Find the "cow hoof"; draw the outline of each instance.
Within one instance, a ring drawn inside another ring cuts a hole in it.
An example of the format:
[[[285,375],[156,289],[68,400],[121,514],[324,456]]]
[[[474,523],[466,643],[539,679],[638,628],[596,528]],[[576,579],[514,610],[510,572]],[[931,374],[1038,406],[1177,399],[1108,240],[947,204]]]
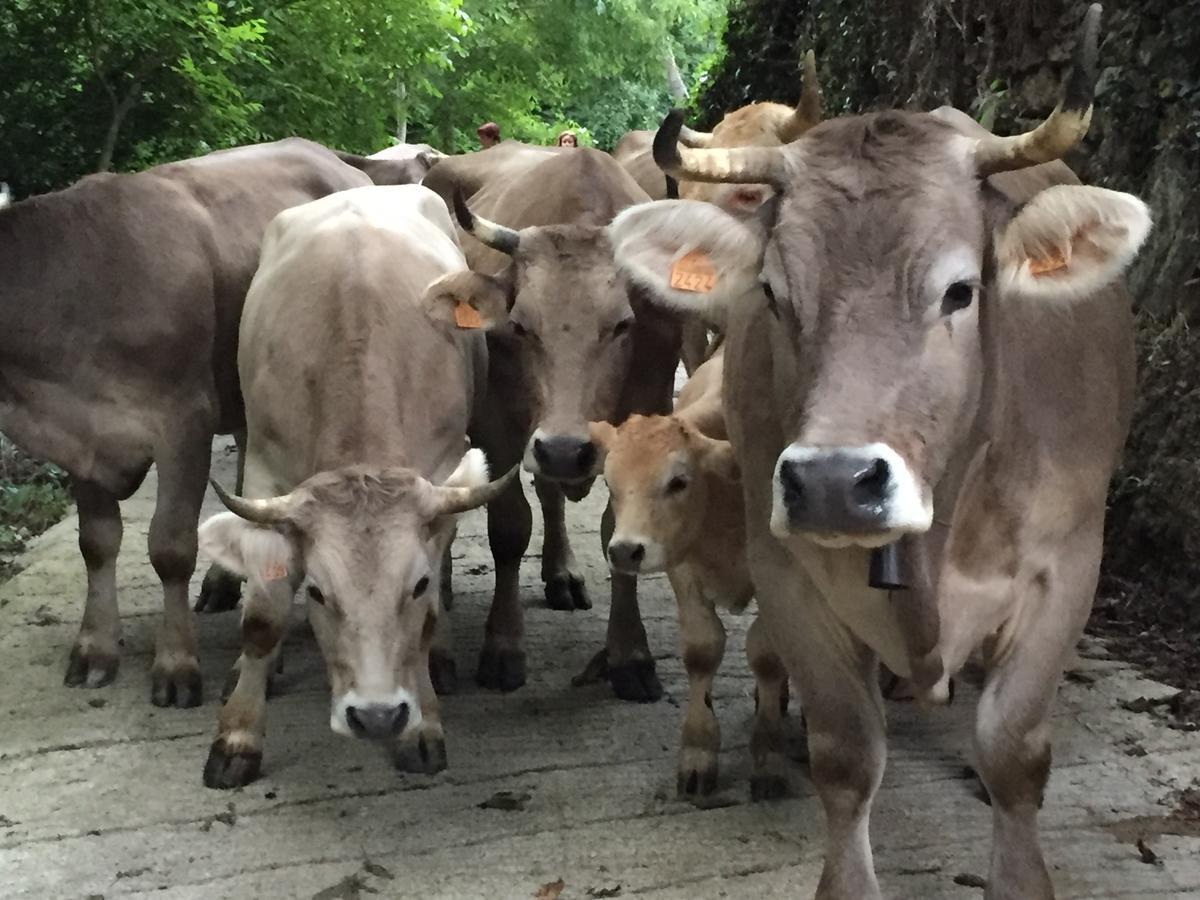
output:
[[[565,573],[548,578],[545,583],[545,595],[547,606],[551,609],[562,611],[587,610],[591,608],[592,604],[588,596],[585,582],[582,578],[570,573]]]
[[[119,666],[119,659],[115,653],[100,650],[94,647],[86,651],[75,645],[71,651],[63,682],[65,686],[95,688],[107,685],[115,679]]]
[[[151,701],[155,706],[164,707],[192,708],[202,704],[202,679],[197,663],[193,660],[170,670],[156,665],[152,668],[151,675],[152,680]]]
[[[501,649],[485,644],[481,652],[476,680],[481,687],[508,692],[518,689],[526,683],[526,661],[524,651]]]
[[[619,699],[632,702],[646,703],[655,702],[662,698],[663,689],[656,673],[655,663],[653,659],[637,659],[625,664],[609,666],[608,676],[614,692]]]
[[[436,694],[441,695],[453,694],[457,691],[458,681],[456,662],[451,656],[443,651],[432,649],[429,656],[429,669],[431,681]]]
[[[704,768],[684,768],[679,770],[677,777],[677,793],[682,797],[708,796],[716,790],[718,778],[718,769],[715,764]]]
[[[764,774],[760,775],[752,775],[750,783],[751,791],[751,799],[755,802],[781,799],[787,796],[788,790],[788,782],[784,776],[776,774]]]
[[[433,737],[422,735],[415,742],[396,747],[392,752],[392,761],[395,768],[400,771],[417,774],[434,775],[447,769],[447,755],[445,739],[441,736]]]
[[[236,608],[240,599],[242,581],[231,573],[214,564],[206,572],[194,610],[205,613],[218,613],[230,611]]]
[[[212,745],[203,771],[203,780],[206,787],[217,789],[230,789],[244,786],[251,783],[258,778],[261,768],[262,752],[257,750],[230,751],[223,738],[218,738]]]

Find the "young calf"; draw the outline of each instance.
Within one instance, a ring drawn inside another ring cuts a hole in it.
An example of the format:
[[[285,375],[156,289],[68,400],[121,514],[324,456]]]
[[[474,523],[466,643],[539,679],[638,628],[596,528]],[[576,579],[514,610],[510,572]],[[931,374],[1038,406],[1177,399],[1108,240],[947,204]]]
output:
[[[725,435],[720,396],[723,355],[719,352],[696,371],[681,393],[674,416],[632,416],[617,428],[606,422],[591,423],[591,440],[605,452],[604,469],[617,522],[607,551],[613,570],[634,575],[666,571],[677,599],[683,656],[690,684],[678,763],[678,791],[682,795],[710,794],[718,782],[719,723],[712,709],[711,686],[725,650],[725,632],[715,607],[742,612],[754,594],[746,563],[743,506],[737,463]],[[787,675],[757,617],[747,633],[747,652],[757,683],[757,710],[751,741],[753,799],[780,797],[786,789],[780,715],[786,703]]]

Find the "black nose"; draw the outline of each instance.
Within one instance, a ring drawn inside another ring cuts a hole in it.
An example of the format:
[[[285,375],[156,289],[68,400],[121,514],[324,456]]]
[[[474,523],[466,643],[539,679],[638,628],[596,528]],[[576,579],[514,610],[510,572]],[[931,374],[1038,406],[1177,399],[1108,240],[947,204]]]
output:
[[[533,446],[533,455],[541,475],[553,480],[577,481],[591,476],[597,457],[597,449],[590,440],[568,436],[534,437]]]
[[[888,503],[892,487],[892,474],[888,462],[884,459],[851,451],[834,450],[802,458],[784,460],[780,466],[779,478],[790,527],[800,530],[852,533],[869,531],[884,528],[888,515]]]
[[[409,719],[409,706],[403,703],[396,706],[377,704],[360,707],[348,707],[346,711],[347,722],[356,736],[371,739],[385,739],[399,736],[403,731]]]
[[[636,572],[640,567],[645,557],[645,548],[643,544],[631,541],[611,541],[608,550],[609,557],[613,567],[620,571],[629,572]]]

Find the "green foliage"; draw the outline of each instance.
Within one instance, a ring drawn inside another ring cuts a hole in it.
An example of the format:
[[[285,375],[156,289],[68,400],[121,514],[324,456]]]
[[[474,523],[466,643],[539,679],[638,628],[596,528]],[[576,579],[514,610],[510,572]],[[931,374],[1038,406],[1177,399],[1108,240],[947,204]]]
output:
[[[726,0],[7,0],[0,7],[0,177],[20,196],[60,187],[95,169],[132,170],[241,143],[299,135],[342,149],[369,153],[386,146],[402,118],[408,125],[408,141],[428,141],[447,151],[474,149],[478,124],[496,120],[505,136],[549,144],[562,129],[575,129],[582,143],[611,146],[626,129],[654,126],[669,106],[663,56],[672,49],[685,78],[695,89],[721,55]]]
[[[65,514],[70,502],[64,474],[55,467],[30,460],[0,436],[0,581],[13,573],[11,558],[23,551],[28,540],[54,524]]]

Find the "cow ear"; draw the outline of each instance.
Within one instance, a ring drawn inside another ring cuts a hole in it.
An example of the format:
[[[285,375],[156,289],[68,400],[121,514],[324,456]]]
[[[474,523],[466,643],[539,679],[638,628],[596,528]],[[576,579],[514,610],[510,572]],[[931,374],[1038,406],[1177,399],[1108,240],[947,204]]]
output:
[[[422,303],[429,317],[435,321],[463,330],[480,329],[487,330],[507,320],[508,294],[507,286],[498,278],[465,270],[443,276],[429,285],[422,299]]]
[[[591,441],[602,451],[607,451],[616,437],[617,430],[613,425],[606,421],[594,421],[589,424],[589,436]]]
[[[633,283],[645,289],[657,305],[718,324],[724,321],[723,306],[758,288],[766,232],[756,220],[740,220],[711,204],[702,201],[668,200],[636,205],[622,212],[608,227],[617,263]]]
[[[240,577],[268,582],[288,578],[293,552],[290,540],[275,529],[249,522],[230,512],[223,512],[208,519],[200,526],[198,534],[199,549],[222,567]]]
[[[1001,289],[1029,296],[1067,300],[1086,296],[1116,280],[1131,262],[1149,232],[1152,220],[1147,205],[1130,194],[1090,186],[1060,185],[1041,191],[1007,223],[995,242]]]
[[[717,477],[727,481],[739,481],[741,477],[739,464],[731,442],[700,436],[701,446],[700,461],[703,468]]]

